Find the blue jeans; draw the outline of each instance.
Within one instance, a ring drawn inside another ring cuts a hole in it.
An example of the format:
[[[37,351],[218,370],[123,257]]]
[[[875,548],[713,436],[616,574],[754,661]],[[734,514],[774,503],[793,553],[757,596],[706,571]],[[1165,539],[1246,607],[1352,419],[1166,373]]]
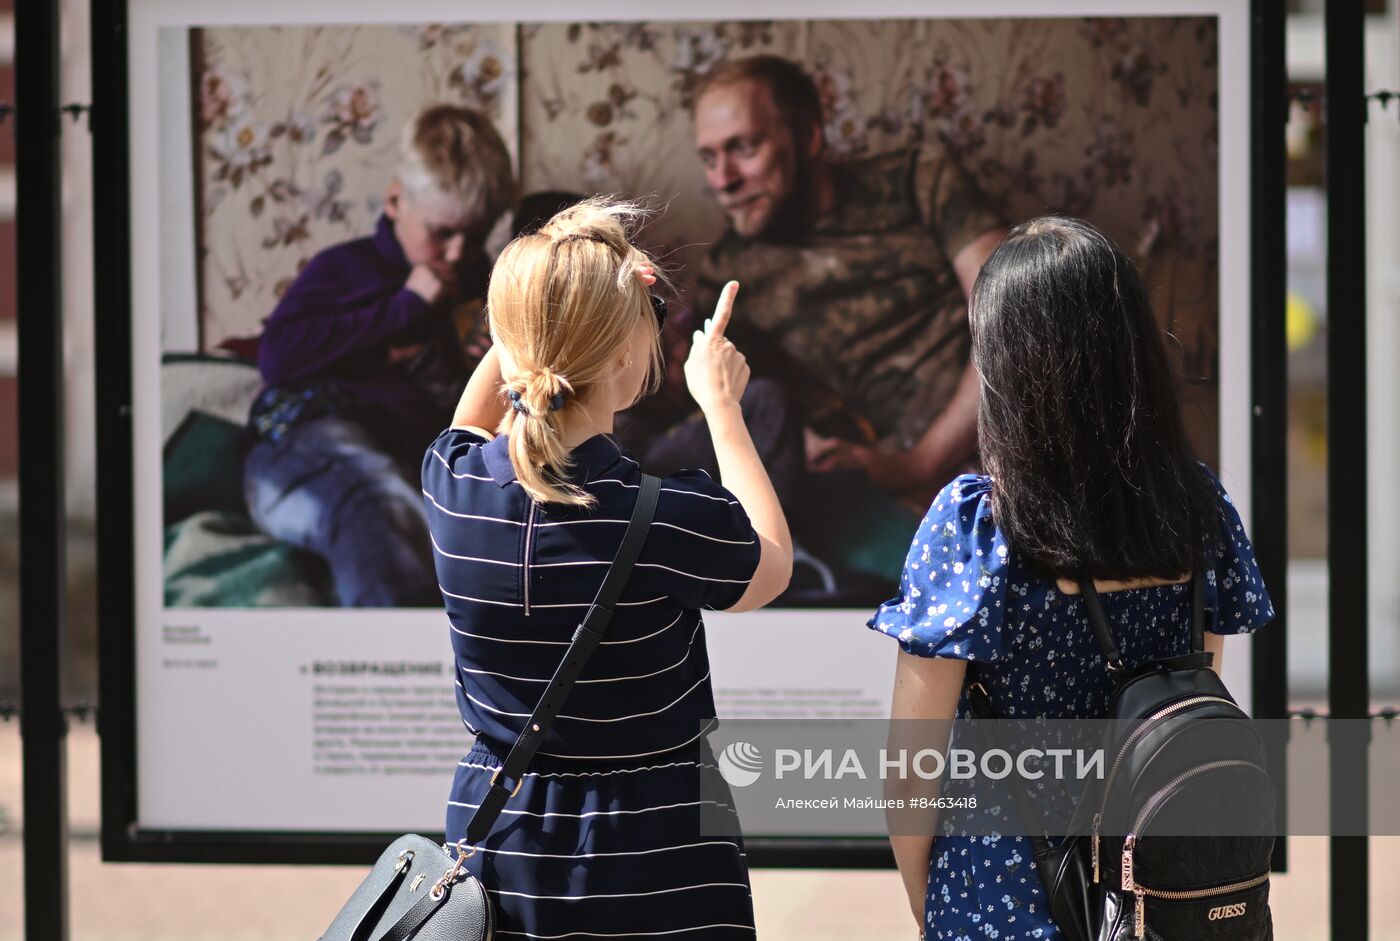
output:
[[[409,482],[417,479],[418,467],[406,468],[389,456],[362,425],[342,417],[326,416],[295,425],[277,442],[258,440],[245,459],[244,495],[252,518],[267,534],[323,557],[330,568],[341,607],[441,606],[442,601],[437,582],[420,486]]]

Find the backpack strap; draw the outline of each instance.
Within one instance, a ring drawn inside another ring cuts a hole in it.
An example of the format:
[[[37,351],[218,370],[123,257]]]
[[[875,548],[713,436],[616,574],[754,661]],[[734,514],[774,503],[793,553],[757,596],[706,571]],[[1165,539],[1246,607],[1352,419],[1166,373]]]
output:
[[[1198,565],[1193,569],[1192,586],[1192,611],[1191,652],[1200,653],[1205,651],[1204,641],[1205,621],[1205,580],[1204,571],[1202,565]]]
[[[657,506],[660,482],[655,476],[643,475],[633,513],[617,553],[594,600],[574,633],[570,646],[540,700],[499,769],[493,772],[488,791],[468,824],[464,843],[473,848],[489,833],[505,804],[519,789],[523,774],[543,741],[569,692],[603,637],[616,605],[637,561]]]
[[[1105,660],[1107,670],[1111,673],[1116,673],[1124,667],[1121,651],[1117,645],[1103,611],[1099,597],[1091,578],[1080,577],[1077,582],[1083,598],[1090,623]],[[1204,652],[1205,604],[1205,579],[1203,567],[1199,564],[1193,567],[1192,580],[1192,619],[1190,639],[1190,650],[1195,653]]]
[[[1091,626],[1104,657],[1107,670],[1111,673],[1119,672],[1124,666],[1122,655],[1104,614],[1098,594],[1090,578],[1080,577],[1077,581],[1084,602]]]

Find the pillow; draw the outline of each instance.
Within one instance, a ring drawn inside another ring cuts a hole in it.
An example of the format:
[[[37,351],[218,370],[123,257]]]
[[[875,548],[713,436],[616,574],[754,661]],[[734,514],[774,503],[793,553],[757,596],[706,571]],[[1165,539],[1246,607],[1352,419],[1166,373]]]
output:
[[[192,410],[198,410],[237,425],[245,425],[250,408],[262,385],[260,374],[253,363],[229,357],[179,353],[167,353],[162,356],[161,373],[161,406],[162,440],[167,442]]]
[[[169,438],[163,451],[163,490],[164,526],[170,526],[201,510],[246,513],[243,492],[243,427],[199,410],[191,410]]]

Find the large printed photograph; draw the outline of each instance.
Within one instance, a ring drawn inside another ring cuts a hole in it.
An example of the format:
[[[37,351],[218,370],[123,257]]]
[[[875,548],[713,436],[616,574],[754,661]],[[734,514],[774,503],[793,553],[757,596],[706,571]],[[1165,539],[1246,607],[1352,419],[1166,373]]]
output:
[[[640,239],[673,277],[662,389],[624,415],[616,437],[649,473],[699,466],[718,476],[706,430],[681,376],[690,335],[710,312],[725,280],[742,283],[730,334],[754,368],[742,409],[792,524],[797,559],[786,607],[870,608],[892,595],[910,540],[932,496],[952,475],[976,468],[976,379],[970,365],[965,297],[1005,226],[1051,210],[1083,217],[1118,240],[1141,268],[1181,373],[1184,410],[1198,453],[1218,464],[1219,304],[1218,34],[1215,17],[1154,17],[238,26],[164,30],[162,76],[187,88],[186,138],[161,148],[167,186],[187,186],[188,267],[162,270],[160,387],[163,452],[163,589],[166,608],[435,607],[441,605],[418,479],[419,462],[490,342],[483,303],[491,261],[507,241],[572,202],[598,192],[644,199],[657,210]],[[465,181],[454,200],[421,198],[447,180]]]

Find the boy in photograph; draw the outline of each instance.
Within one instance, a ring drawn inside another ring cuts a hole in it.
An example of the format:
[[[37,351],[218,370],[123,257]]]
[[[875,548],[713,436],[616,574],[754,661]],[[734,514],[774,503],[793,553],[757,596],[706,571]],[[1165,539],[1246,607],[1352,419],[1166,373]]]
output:
[[[703,311],[730,278],[743,284],[745,315],[732,328],[759,373],[781,377],[795,401],[814,403],[807,416],[807,459],[815,471],[861,470],[882,490],[924,503],[945,481],[975,461],[978,383],[969,361],[966,299],[978,270],[1002,235],[1003,221],[943,147],[926,145],[849,162],[833,163],[826,153],[820,97],[813,81],[795,62],[767,55],[726,61],[707,74],[695,97],[694,134],[709,189],[729,219],[729,228],[702,265],[696,304]]]
[[[266,533],[318,555],[328,564],[340,606],[352,607],[441,605],[417,478],[423,449],[447,423],[470,370],[451,313],[461,302],[484,297],[489,263],[482,248],[495,222],[512,206],[515,190],[509,155],[491,121],[477,111],[440,103],[421,110],[405,127],[383,211],[372,235],[330,247],[312,258],[265,321],[257,359],[265,386],[252,407],[248,424],[257,438],[245,459],[245,495],[251,516]]]

